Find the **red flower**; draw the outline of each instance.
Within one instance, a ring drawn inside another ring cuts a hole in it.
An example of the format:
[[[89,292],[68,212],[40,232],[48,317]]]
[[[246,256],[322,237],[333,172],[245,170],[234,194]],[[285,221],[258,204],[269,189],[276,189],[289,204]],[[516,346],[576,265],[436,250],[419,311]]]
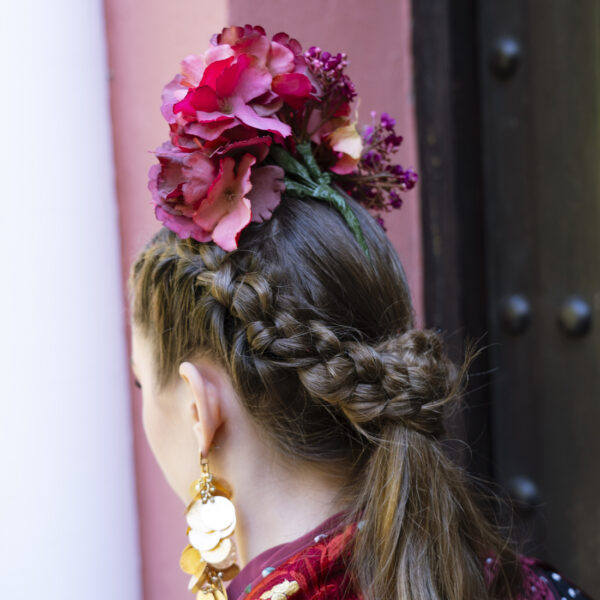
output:
[[[310,97],[311,93],[314,89],[310,81],[305,75],[298,73],[290,73],[278,75],[273,79],[272,90],[294,109],[300,109]]]

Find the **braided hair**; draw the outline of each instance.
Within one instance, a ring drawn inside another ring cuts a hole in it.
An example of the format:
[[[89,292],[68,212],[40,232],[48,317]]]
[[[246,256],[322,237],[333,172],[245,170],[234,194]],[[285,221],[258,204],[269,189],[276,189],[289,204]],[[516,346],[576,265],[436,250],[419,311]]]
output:
[[[409,290],[400,261],[383,231],[365,210],[352,202],[370,249],[368,259],[337,211],[321,202],[286,195],[269,222],[252,224],[242,232],[236,251],[228,253],[215,245],[183,240],[167,229],[160,230],[134,263],[130,277],[133,322],[152,340],[158,384],[164,387],[176,374],[179,363],[206,354],[223,366],[230,375],[242,405],[279,450],[288,456],[344,470],[348,477],[349,518],[364,522],[355,543],[351,569],[366,598],[439,599],[510,598],[520,577],[516,555],[476,507],[462,471],[447,458],[441,444],[447,410],[458,402],[465,370],[450,362],[437,332],[415,329]],[[484,581],[482,563],[489,555],[495,555],[499,573],[491,586]]]

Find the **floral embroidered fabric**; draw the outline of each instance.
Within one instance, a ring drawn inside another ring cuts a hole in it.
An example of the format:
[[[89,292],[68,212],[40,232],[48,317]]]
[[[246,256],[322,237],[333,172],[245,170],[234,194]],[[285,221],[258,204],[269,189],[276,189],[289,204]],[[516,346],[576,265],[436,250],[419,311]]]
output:
[[[314,530],[291,543],[282,545],[264,553],[245,567],[227,590],[230,600],[283,600],[292,597],[296,600],[361,600],[361,596],[351,589],[346,565],[352,541],[356,531],[356,524],[341,528],[335,526],[341,522],[340,515],[336,515]],[[521,557],[524,577],[522,590],[516,600],[593,600],[552,567],[534,558]],[[493,569],[493,560],[489,557],[483,566],[484,572],[489,579]],[[283,557],[287,553],[288,557],[279,564],[273,564],[277,558]],[[289,556],[290,549],[294,554]]]

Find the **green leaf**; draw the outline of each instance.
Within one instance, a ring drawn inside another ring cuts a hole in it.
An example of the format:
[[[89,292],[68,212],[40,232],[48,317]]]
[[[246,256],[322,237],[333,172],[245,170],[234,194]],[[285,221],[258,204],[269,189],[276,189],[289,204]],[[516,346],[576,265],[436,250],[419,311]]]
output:
[[[290,191],[301,197],[306,197],[310,198],[314,197],[313,192],[316,186],[312,187],[303,184],[294,180],[287,178],[284,179],[286,191]]]
[[[280,145],[275,144],[271,146],[270,154],[278,165],[282,167],[287,175],[292,174],[308,182],[312,182],[312,181],[309,171]]]
[[[320,169],[312,153],[311,142],[309,141],[298,144],[296,148],[298,152],[303,159],[305,164],[309,171],[312,177],[318,181],[320,179],[325,175]],[[330,182],[330,178],[328,175],[327,178]]]
[[[360,223],[358,219],[343,195],[332,187],[328,186],[319,193],[320,198],[330,203],[340,212],[368,258],[370,258],[370,254],[366,242]]]
[[[297,145],[298,152],[304,161],[306,166],[297,160],[282,147],[276,144],[271,147],[270,154],[276,163],[283,168],[286,174],[285,180],[286,190],[294,193],[299,196],[319,199],[329,203],[340,212],[366,255],[370,260],[370,255],[362,229],[358,220],[347,201],[347,195],[340,189],[332,187],[330,174],[321,172],[312,152],[310,142],[305,142]]]

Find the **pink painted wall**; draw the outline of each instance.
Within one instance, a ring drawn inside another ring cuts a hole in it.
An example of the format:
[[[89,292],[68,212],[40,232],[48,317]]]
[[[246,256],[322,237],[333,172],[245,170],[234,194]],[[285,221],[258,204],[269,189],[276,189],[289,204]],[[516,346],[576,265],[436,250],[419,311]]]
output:
[[[154,160],[150,152],[167,138],[167,128],[159,112],[161,88],[177,71],[182,57],[205,50],[211,34],[230,24],[262,24],[270,35],[283,30],[298,38],[305,48],[315,44],[333,52],[346,51],[351,63],[349,72],[356,85],[360,98],[360,122],[367,123],[370,110],[387,111],[398,120],[397,130],[406,138],[398,156],[401,164],[418,168],[412,78],[410,0],[371,0],[368,4],[361,0],[181,0],[169,3],[159,0],[105,0],[111,83],[111,101],[114,135],[117,186],[122,237],[124,279],[137,251],[157,228],[146,187],[148,169]],[[190,600],[186,577],[178,568],[179,553],[185,544],[183,508],[167,486],[148,448],[142,428],[139,391],[132,386],[135,449],[144,600]],[[422,263],[418,189],[406,195],[404,208],[386,219],[389,235],[396,247],[406,268],[418,314],[422,312]]]

